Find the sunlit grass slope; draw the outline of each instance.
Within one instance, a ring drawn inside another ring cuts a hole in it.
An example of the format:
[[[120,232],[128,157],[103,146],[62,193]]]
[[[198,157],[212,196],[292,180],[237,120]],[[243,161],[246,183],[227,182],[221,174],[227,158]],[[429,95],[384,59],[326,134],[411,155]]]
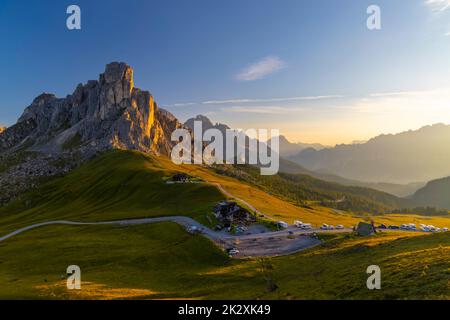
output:
[[[188,165],[177,166],[167,158],[150,156],[138,152],[126,151],[111,151],[100,156],[63,177],[55,179],[27,194],[5,207],[0,208],[0,236],[23,226],[42,221],[68,219],[80,221],[98,221],[133,218],[178,215],[190,216],[206,224],[211,224],[206,216],[211,213],[213,206],[220,200],[226,198],[213,184],[220,184],[228,193],[243,200],[274,220],[283,220],[289,223],[298,220],[311,223],[317,227],[323,223],[353,226],[359,221],[370,218],[314,205],[303,207],[271,194],[259,188],[236,179],[218,174],[204,166]],[[450,226],[450,219],[446,217],[432,217],[398,215],[377,216],[373,218],[377,223],[397,224],[402,223],[420,223],[433,224],[440,227]],[[181,184],[166,184],[164,179],[178,172],[183,172],[200,178],[211,183]]]
[[[229,193],[249,203],[258,210],[275,220],[285,220],[291,223],[298,219],[318,225],[322,223],[354,225],[359,219],[346,214],[337,214],[331,209],[320,207],[303,208],[282,200],[259,189],[233,178],[222,176],[203,166],[187,165],[176,165],[168,158],[151,156],[131,151],[111,151],[100,156],[65,176],[51,181],[29,193],[7,206],[0,209],[0,234],[4,234],[23,226],[42,221],[68,219],[80,221],[98,221],[170,215],[181,215],[190,216],[204,223],[208,223],[207,215],[219,200],[226,198],[214,184],[218,183]],[[177,172],[182,172],[201,178],[210,183],[186,184],[166,184],[164,179]]]
[[[177,170],[185,172],[191,175],[200,177],[207,181],[220,184],[230,193],[249,203],[258,210],[275,220],[283,220],[289,223],[299,220],[310,223],[317,227],[324,223],[336,225],[341,224],[348,227],[353,226],[362,220],[373,221],[378,224],[382,223],[399,225],[405,223],[428,224],[432,224],[438,227],[450,227],[450,216],[424,216],[408,214],[387,214],[379,215],[361,214],[332,209],[318,205],[299,206],[285,198],[281,198],[255,185],[244,182],[234,178],[222,175],[205,167],[192,165],[185,165],[181,166],[175,165],[168,158],[157,158],[162,166],[171,170]]]
[[[274,220],[283,220],[291,224],[296,220],[301,220],[319,226],[323,223],[334,224],[343,224],[351,226],[361,220],[356,216],[344,213],[339,214],[334,210],[320,206],[302,207],[271,194],[255,186],[231,177],[228,177],[217,173],[204,166],[188,165],[179,166],[174,164],[168,158],[157,158],[162,166],[171,170],[178,170],[186,173],[190,175],[199,177],[211,183],[218,183],[229,193],[250,204],[258,210]]]
[[[203,184],[166,184],[163,179],[177,172],[161,165],[156,158],[129,151],[112,151],[98,157],[63,177],[55,179],[30,192],[8,206],[0,209],[0,235],[20,225],[26,225],[39,221],[70,219],[81,221],[92,221],[109,220],[144,217],[181,215],[190,216],[206,223],[205,217],[216,203],[225,197],[214,186]]]
[[[158,224],[122,227],[116,226],[48,226],[25,233],[0,243],[0,298],[93,299],[156,299],[165,298],[224,299],[449,299],[450,259],[450,234],[423,235],[399,233],[389,233],[366,238],[342,235],[328,236],[323,245],[295,255],[264,259],[267,272],[262,271],[262,259],[231,260],[208,240],[198,235],[190,236],[178,225],[171,223]],[[66,290],[64,274],[66,267],[73,264],[79,265],[82,272],[82,289],[73,291]],[[374,264],[380,266],[382,273],[382,290],[370,291],[366,288],[367,267]],[[267,284],[269,278],[279,289],[269,292]]]

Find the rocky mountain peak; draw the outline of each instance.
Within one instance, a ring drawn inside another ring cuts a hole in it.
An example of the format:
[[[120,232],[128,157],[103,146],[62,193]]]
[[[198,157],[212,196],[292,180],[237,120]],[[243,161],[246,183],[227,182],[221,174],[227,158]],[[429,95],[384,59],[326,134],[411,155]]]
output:
[[[41,106],[47,102],[48,100],[56,98],[57,97],[53,94],[49,93],[42,93],[33,100],[32,104],[34,105]]]
[[[88,147],[100,150],[112,148],[132,149],[142,151],[169,154],[172,144],[170,137],[171,132],[182,125],[175,119],[160,111],[151,94],[134,86],[133,69],[124,62],[112,62],[106,66],[104,73],[100,74],[99,80],[91,80],[84,84],[79,84],[73,93],[65,98],[57,98],[54,94],[44,93],[35,98],[31,105],[27,107],[17,123],[0,134],[0,152],[25,146],[32,150],[54,153],[62,152],[68,146],[74,147],[74,141],[78,142],[76,147]]]
[[[121,82],[123,81],[128,83],[131,85],[130,90],[133,88],[133,69],[125,63],[121,62],[112,62],[106,66],[104,73],[100,75],[100,81],[104,81],[105,83],[109,84],[117,82]]]

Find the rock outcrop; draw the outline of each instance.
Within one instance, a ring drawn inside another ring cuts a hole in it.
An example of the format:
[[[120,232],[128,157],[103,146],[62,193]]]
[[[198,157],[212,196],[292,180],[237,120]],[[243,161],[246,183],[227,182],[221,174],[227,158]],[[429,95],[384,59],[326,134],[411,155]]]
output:
[[[44,93],[37,97],[21,116],[16,124],[8,128],[0,134],[0,152],[10,149],[24,148],[36,151],[43,151],[47,153],[58,153],[69,147],[88,145],[99,150],[104,150],[113,148],[130,149],[146,152],[169,154],[172,144],[170,137],[171,132],[182,125],[176,119],[166,112],[159,110],[151,94],[147,91],[142,91],[134,86],[133,69],[125,63],[114,62],[107,65],[105,71],[97,81],[89,81],[85,84],[80,84],[73,93],[65,98],[58,98],[52,94]]]
[[[107,65],[105,71],[97,80],[78,85],[74,92],[65,98],[59,98],[49,93],[44,93],[35,98],[31,105],[27,107],[15,125],[5,128],[0,128],[0,206],[8,203],[22,193],[35,187],[49,177],[63,175],[101,152],[115,148],[137,150],[142,152],[169,155],[172,147],[171,135],[174,130],[182,126],[174,116],[165,110],[159,109],[151,94],[134,87],[133,69],[125,63],[114,62]]]
[[[217,129],[222,132],[225,136],[226,130],[231,129],[227,125],[219,123],[213,124],[209,118],[203,115],[198,115],[194,118],[191,118],[187,120],[184,124],[184,126],[193,131],[194,129],[194,122],[198,121],[202,123],[202,127],[203,131],[205,131],[211,129]]]

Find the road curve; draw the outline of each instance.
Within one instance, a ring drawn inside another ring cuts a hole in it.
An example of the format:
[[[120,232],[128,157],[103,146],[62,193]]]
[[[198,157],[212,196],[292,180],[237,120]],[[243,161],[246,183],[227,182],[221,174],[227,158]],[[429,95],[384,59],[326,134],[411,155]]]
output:
[[[17,230],[0,238],[0,242],[1,242],[14,236],[32,229],[50,225],[77,225],[81,226],[98,225],[132,225],[147,224],[161,222],[174,222],[184,226],[196,226],[199,228],[203,228],[205,232],[205,235],[211,238],[215,237],[215,232],[205,227],[201,224],[194,220],[188,217],[180,216],[170,216],[166,217],[146,218],[136,219],[116,220],[112,221],[90,222],[81,222],[61,220],[51,221],[34,224]]]
[[[82,222],[61,220],[38,223],[19,229],[4,236],[0,237],[0,242],[4,241],[24,232],[41,227],[53,225],[69,225],[82,226],[105,225],[113,225],[126,226],[148,224],[162,222],[173,222],[187,228],[194,226],[200,231],[202,235],[213,241],[217,245],[224,250],[231,247],[236,248],[240,251],[235,257],[240,258],[262,256],[276,256],[294,253],[317,245],[321,243],[319,240],[309,236],[314,230],[307,231],[291,228],[287,230],[274,231],[242,235],[235,235],[225,234],[222,232],[214,231],[191,218],[183,216],[169,216],[163,217],[132,219],[110,221],[94,222]]]

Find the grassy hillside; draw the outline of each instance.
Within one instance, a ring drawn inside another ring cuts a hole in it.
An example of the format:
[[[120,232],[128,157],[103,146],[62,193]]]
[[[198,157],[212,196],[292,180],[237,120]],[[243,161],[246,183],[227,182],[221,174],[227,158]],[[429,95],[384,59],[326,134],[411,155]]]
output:
[[[19,199],[4,207],[0,207],[0,234],[10,232],[20,227],[42,221],[68,219],[83,221],[97,221],[170,215],[184,215],[193,217],[203,223],[208,224],[206,217],[217,202],[225,197],[214,184],[219,184],[229,193],[249,203],[258,210],[277,220],[284,219],[290,222],[300,218],[315,224],[328,223],[338,224],[338,222],[352,225],[360,219],[351,215],[337,215],[330,209],[318,206],[307,208],[298,207],[277,197],[236,179],[220,175],[203,166],[185,165],[181,166],[173,164],[168,158],[151,156],[131,151],[112,151],[100,156],[63,177],[55,179],[24,195]],[[201,184],[166,184],[164,180],[177,172],[183,172],[210,182]]]
[[[360,212],[383,213],[390,210],[398,208],[403,208],[413,205],[410,201],[396,197],[386,193],[372,189],[360,187],[346,186],[317,179],[308,175],[282,173],[272,176],[260,176],[258,168],[251,166],[243,165],[241,166],[229,166],[225,167],[221,166],[216,169],[221,173],[236,177],[259,186],[268,191],[291,200],[300,205],[314,202],[329,207],[344,210]]]
[[[414,194],[413,199],[417,202],[423,205],[427,205],[434,206],[441,208],[450,209],[450,177],[440,179],[429,182],[424,188],[420,189]]]
[[[215,204],[225,197],[213,185],[201,184],[168,185],[163,180],[177,171],[162,166],[156,159],[136,152],[112,151],[100,156],[72,172],[66,176],[52,180],[5,207],[0,207],[0,234],[11,231],[19,226],[26,225],[39,221],[70,219],[85,221],[93,221],[173,215],[183,215],[192,217],[206,224],[208,222],[205,218]]]
[[[168,158],[151,156],[131,151],[112,151],[98,157],[67,175],[50,181],[8,205],[0,208],[0,236],[36,222],[66,219],[81,221],[96,221],[174,215],[184,215],[192,217],[205,224],[211,224],[207,216],[211,214],[212,208],[216,203],[227,196],[221,193],[214,184],[219,184],[230,194],[248,203],[267,216],[275,220],[284,220],[291,224],[295,220],[301,220],[319,226],[323,223],[352,226],[363,219],[373,219],[366,213],[356,214],[325,207],[315,203],[310,203],[306,206],[301,206],[295,198],[286,197],[275,184],[273,190],[258,186],[244,180],[219,174],[204,166],[186,165],[181,166],[173,164]],[[423,217],[396,214],[373,217],[376,222],[402,223],[411,222],[433,224],[437,226],[450,226],[450,219],[443,217]],[[201,184],[166,184],[165,179],[177,172],[183,172],[210,182]],[[292,183],[292,192],[296,192],[296,186]]]
[[[28,232],[0,243],[0,298],[92,299],[181,298],[206,299],[415,299],[449,299],[450,259],[450,234],[440,234],[420,236],[416,234],[392,233],[366,238],[350,236],[328,236],[322,246],[294,255],[275,258],[240,260],[231,260],[204,237],[188,235],[180,226],[170,223],[122,227],[118,226],[50,226]],[[73,263],[81,267],[82,291],[68,291],[65,286],[65,269]],[[366,287],[366,268],[372,264],[380,265],[382,272],[382,291],[369,291]],[[274,291],[269,290],[268,281],[279,287]]]

